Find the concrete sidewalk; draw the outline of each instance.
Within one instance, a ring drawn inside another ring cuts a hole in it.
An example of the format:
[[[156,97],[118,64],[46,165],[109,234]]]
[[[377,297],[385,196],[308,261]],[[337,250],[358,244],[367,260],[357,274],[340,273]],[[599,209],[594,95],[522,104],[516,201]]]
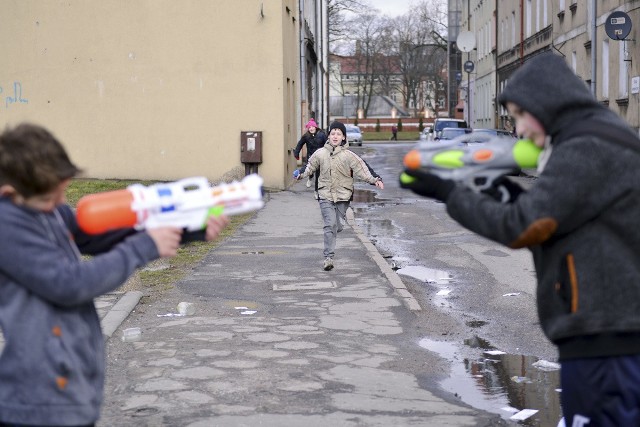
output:
[[[195,270],[158,301],[138,305],[107,342],[108,362],[104,405],[99,426],[335,426],[505,426],[500,417],[463,405],[455,396],[440,389],[437,380],[448,373],[448,364],[420,347],[412,322],[421,315],[420,306],[352,219],[338,238],[334,271],[322,271],[322,222],[317,203],[303,183],[297,183],[292,190],[270,194],[266,206],[229,239],[213,250]],[[181,300],[195,304],[194,316],[169,317]],[[122,328],[141,327],[142,340],[134,342],[121,341]],[[124,295],[114,305],[133,297]]]

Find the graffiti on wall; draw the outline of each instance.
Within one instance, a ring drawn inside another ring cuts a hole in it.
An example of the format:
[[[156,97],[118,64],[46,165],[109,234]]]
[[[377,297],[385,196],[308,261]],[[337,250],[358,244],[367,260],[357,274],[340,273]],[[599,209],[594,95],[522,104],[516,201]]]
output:
[[[10,108],[13,104],[26,104],[30,101],[23,96],[23,90],[21,82],[16,81],[8,86],[0,86],[0,100],[3,100],[3,103],[6,109]]]

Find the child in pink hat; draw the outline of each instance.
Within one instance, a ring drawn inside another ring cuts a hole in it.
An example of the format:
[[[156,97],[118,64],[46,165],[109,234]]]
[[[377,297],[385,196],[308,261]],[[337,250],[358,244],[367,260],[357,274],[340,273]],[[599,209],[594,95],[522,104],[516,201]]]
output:
[[[305,126],[306,132],[301,138],[293,152],[294,156],[298,161],[301,149],[306,143],[307,151],[307,161],[316,150],[324,146],[327,141],[327,136],[319,127],[312,117]],[[311,187],[313,175],[310,175],[306,183],[307,188]]]

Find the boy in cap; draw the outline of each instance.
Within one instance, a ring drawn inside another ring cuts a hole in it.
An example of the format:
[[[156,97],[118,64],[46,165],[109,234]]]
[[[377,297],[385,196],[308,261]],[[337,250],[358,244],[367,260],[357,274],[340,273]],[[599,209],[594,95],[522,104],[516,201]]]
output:
[[[0,373],[0,426],[93,426],[98,419],[103,396],[104,368],[104,339],[93,299],[120,286],[134,270],[157,258],[175,256],[183,231],[172,226],[143,231],[127,229],[89,236],[79,229],[73,210],[65,202],[65,190],[79,170],[71,161],[60,142],[48,131],[38,126],[23,124],[0,134],[0,216],[3,222],[0,233],[0,323],[6,342],[1,354]],[[206,240],[214,239],[228,222],[226,218],[211,218],[206,229]],[[97,255],[89,259],[82,259],[81,254]]]
[[[334,268],[333,258],[334,258],[337,233],[342,230],[342,224],[346,219],[346,211],[350,204],[354,189],[354,177],[362,180],[383,189],[384,185],[380,177],[374,177],[364,161],[354,153],[343,146],[346,140],[346,129],[343,123],[335,121],[329,127],[329,139],[322,149],[317,150],[309,160],[303,173],[294,170],[294,178],[298,180],[309,176],[314,173],[318,174],[318,199],[324,223],[324,258],[323,269],[328,271]]]
[[[616,114],[598,102],[561,57],[546,52],[529,61],[511,77],[498,99],[514,119],[517,133],[544,148],[538,168],[539,177],[527,192],[515,188],[510,203],[502,204],[488,196],[424,172],[404,171],[416,179],[413,184],[401,179],[401,185],[421,195],[444,201],[450,216],[469,229],[512,248],[528,248],[532,252],[536,269],[538,314],[544,333],[558,348],[561,367],[561,400],[566,426],[640,426],[640,226],[640,142],[635,132]]]

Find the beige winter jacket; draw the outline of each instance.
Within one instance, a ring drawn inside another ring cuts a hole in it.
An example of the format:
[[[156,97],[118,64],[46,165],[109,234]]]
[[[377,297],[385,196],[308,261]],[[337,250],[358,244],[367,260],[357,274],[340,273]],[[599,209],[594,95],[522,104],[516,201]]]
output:
[[[333,147],[328,141],[323,147],[315,151],[309,160],[306,168],[300,179],[305,178],[319,170],[318,187],[318,194],[320,199],[330,200],[334,202],[351,200],[354,188],[354,177],[371,184],[375,184],[378,179],[373,176],[363,160],[353,152],[341,146]]]

